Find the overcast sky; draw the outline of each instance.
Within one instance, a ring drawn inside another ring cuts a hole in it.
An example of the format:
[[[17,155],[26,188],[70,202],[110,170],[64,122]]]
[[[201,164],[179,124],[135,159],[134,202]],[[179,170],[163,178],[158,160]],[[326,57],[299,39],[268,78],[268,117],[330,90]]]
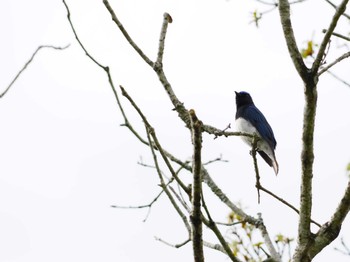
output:
[[[147,210],[113,209],[111,205],[135,205],[148,204],[160,191],[155,170],[138,165],[139,160],[152,165],[152,159],[149,149],[141,144],[122,124],[123,120],[104,72],[89,60],[77,44],[68,23],[63,2],[56,0],[0,1],[0,30],[2,37],[0,52],[0,87],[3,91],[39,45],[71,46],[65,51],[42,50],[6,95],[0,101],[0,261],[32,262],[77,261],[137,261],[144,259],[155,261],[191,261],[191,243],[180,249],[173,249],[156,240],[155,236],[175,244],[187,239],[186,229],[164,196],[153,207],[145,223]],[[164,69],[177,95],[187,108],[193,108],[202,122],[224,129],[231,122],[233,128],[235,110],[234,91],[248,91],[273,128],[277,141],[276,155],[281,169],[278,176],[259,158],[262,185],[294,204],[298,205],[300,181],[300,159],[303,104],[303,86],[290,60],[282,34],[277,10],[265,15],[258,29],[251,22],[251,13],[257,8],[262,11],[268,9],[251,1],[239,1],[109,0],[112,6],[129,33],[151,59],[156,57],[159,34],[164,12],[169,12],[174,22],[169,25],[164,56]],[[102,1],[82,0],[67,0],[76,30],[89,52],[104,65],[109,65],[116,86],[122,84],[138,104],[154,127],[163,146],[181,159],[191,159],[190,134],[172,108],[170,101],[154,73],[131,48],[113,23]],[[320,79],[315,139],[314,197],[313,218],[322,224],[330,218],[347,184],[345,169],[349,161],[350,103],[350,88],[325,73]],[[262,194],[261,205],[257,204],[254,172],[248,147],[237,137],[215,139],[204,134],[203,149],[203,160],[208,161],[221,155],[229,162],[215,163],[207,167],[212,177],[233,202],[241,202],[251,216],[262,212],[264,220],[272,236],[279,233],[296,238],[297,217],[294,212],[268,196]],[[309,1],[293,6],[292,18],[299,46],[304,47],[309,39],[319,43],[322,29],[327,28],[333,9],[324,1]],[[211,196],[211,192],[204,186],[208,205],[216,221],[226,221],[229,209]],[[334,247],[340,247],[339,238],[313,261],[348,261],[349,257],[334,251]],[[121,98],[127,114],[137,130],[144,136],[144,125],[126,100]],[[341,41],[333,39],[327,62],[348,51]],[[349,59],[333,68],[333,72],[349,82]],[[205,248],[206,261],[227,261],[226,256]],[[340,234],[350,246],[350,222],[348,217]],[[337,32],[348,34],[348,21],[343,21]],[[207,239],[215,241],[211,235],[206,235]]]

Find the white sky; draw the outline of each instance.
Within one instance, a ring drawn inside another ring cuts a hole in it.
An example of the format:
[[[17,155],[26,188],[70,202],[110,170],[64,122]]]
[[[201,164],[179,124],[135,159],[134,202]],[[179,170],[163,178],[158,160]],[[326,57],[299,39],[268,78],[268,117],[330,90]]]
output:
[[[142,145],[124,128],[119,126],[123,121],[104,73],[89,60],[78,46],[69,27],[62,1],[24,0],[12,1],[0,1],[1,65],[0,89],[4,89],[39,45],[48,44],[63,46],[70,43],[69,49],[61,52],[43,49],[0,103],[0,167],[0,261],[32,262],[51,261],[138,261],[145,258],[154,261],[168,261],[191,260],[191,244],[177,250],[154,240],[154,235],[172,243],[179,243],[187,239],[186,230],[164,196],[153,208],[147,222],[142,222],[148,210],[114,210],[111,205],[137,205],[149,203],[160,192],[155,171],[136,165],[141,157],[145,163],[152,164],[149,149]],[[208,124],[223,128],[235,121],[234,91],[246,90],[250,92],[256,104],[265,114],[273,128],[277,139],[277,157],[280,167],[279,177],[275,177],[272,169],[259,160],[262,184],[293,204],[298,205],[300,173],[300,144],[303,106],[303,87],[289,59],[276,11],[265,16],[259,29],[250,24],[250,14],[258,6],[252,1],[201,1],[141,0],[111,1],[112,6],[129,33],[151,59],[155,59],[163,12],[169,12],[174,21],[168,28],[164,61],[165,72],[179,98],[187,108],[194,108],[199,118]],[[190,135],[176,115],[156,76],[125,41],[115,26],[101,1],[68,0],[76,30],[89,51],[103,64],[110,66],[116,86],[122,84],[142,109],[156,129],[158,136],[164,147],[183,160],[191,157]],[[325,73],[319,82],[319,103],[316,122],[313,218],[321,223],[329,219],[346,186],[345,168],[350,159],[348,151],[350,124],[350,89]],[[262,204],[257,204],[253,167],[248,147],[237,137],[214,139],[204,135],[203,159],[207,161],[222,155],[229,163],[215,163],[208,167],[213,179],[234,202],[241,201],[251,215],[262,212],[266,224],[272,235],[279,233],[295,238],[297,218],[294,212],[262,193]],[[293,7],[293,21],[299,45],[312,38],[317,42],[322,36],[321,30],[328,25],[332,8],[323,1],[310,1]],[[215,219],[225,222],[229,209],[211,196],[205,185],[209,207]],[[332,250],[341,243],[337,240],[313,261],[347,261],[350,259]],[[121,99],[130,119],[140,133],[144,134],[143,124],[126,100]],[[327,62],[348,50],[339,47],[342,42],[334,39]],[[334,68],[333,72],[344,78],[348,77],[349,59]],[[205,249],[207,261],[227,261],[226,257],[217,252]],[[340,234],[350,244],[349,232],[350,227],[348,217]],[[348,25],[345,21],[337,32],[348,33]]]

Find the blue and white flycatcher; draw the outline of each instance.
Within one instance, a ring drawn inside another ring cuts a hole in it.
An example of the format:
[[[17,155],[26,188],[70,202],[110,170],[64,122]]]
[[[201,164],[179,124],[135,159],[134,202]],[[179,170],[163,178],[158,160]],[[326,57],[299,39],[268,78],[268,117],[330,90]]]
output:
[[[257,144],[257,151],[261,157],[265,160],[267,164],[273,168],[276,175],[278,174],[279,167],[275,155],[275,149],[277,143],[273,131],[271,127],[264,116],[259,109],[255,106],[251,97],[249,93],[243,91],[241,92],[236,92],[236,103],[237,109],[235,118],[236,120],[236,127],[238,131],[251,134],[253,135],[254,133],[260,138]],[[244,136],[241,137],[248,145],[252,146],[252,138]]]

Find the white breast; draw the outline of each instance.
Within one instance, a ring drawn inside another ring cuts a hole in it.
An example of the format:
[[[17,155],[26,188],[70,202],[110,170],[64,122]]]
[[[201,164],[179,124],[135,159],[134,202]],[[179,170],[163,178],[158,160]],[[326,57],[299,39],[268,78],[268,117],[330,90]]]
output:
[[[260,138],[260,135],[256,128],[248,121],[242,118],[238,118],[236,121],[236,127],[237,131],[252,134],[257,134]],[[274,155],[272,150],[266,141],[260,140],[257,145],[258,149],[264,151],[270,158],[274,159]],[[250,146],[252,146],[252,138],[243,136],[240,137]]]
[[[236,125],[237,131],[242,132],[243,132],[251,134],[255,133],[258,134],[258,132],[254,126],[248,121],[242,118],[238,118],[236,121]]]

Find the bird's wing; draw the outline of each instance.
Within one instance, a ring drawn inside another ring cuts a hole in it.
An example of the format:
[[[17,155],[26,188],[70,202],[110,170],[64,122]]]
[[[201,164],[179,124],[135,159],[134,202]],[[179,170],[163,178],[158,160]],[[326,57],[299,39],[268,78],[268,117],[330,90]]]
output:
[[[249,105],[251,106],[246,107],[243,114],[243,118],[249,120],[254,127],[256,128],[260,135],[269,145],[273,150],[276,148],[276,142],[273,131],[271,127],[264,116],[260,111],[258,108],[253,105]]]

